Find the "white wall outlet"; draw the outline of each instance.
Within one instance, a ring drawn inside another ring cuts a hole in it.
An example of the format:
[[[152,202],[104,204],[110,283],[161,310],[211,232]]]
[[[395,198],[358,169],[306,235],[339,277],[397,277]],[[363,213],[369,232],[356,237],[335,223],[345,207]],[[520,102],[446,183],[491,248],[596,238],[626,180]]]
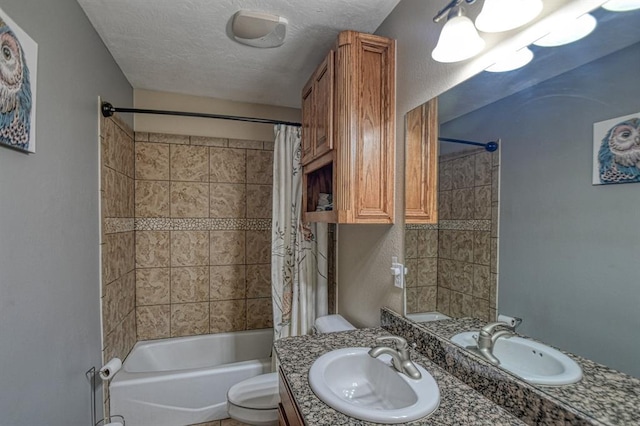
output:
[[[402,263],[398,263],[398,259],[396,256],[392,256],[391,272],[394,277],[394,285],[399,288],[404,288],[404,277],[406,273],[406,269]]]

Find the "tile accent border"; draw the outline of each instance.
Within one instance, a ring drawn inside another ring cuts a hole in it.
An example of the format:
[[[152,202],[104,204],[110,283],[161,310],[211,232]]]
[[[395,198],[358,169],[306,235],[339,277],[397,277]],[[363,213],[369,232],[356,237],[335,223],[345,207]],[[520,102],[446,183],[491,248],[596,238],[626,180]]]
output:
[[[198,231],[221,230],[255,230],[264,231],[271,230],[271,219],[261,219],[229,218],[225,219],[213,218],[135,218],[135,231],[178,231],[191,230]]]
[[[126,232],[134,231],[135,227],[134,218],[104,218],[103,227],[104,225],[104,233],[107,234]]]
[[[459,230],[482,231],[491,231],[491,220],[442,220],[436,224],[405,224],[405,230],[425,229],[438,230],[436,229],[449,230]]]

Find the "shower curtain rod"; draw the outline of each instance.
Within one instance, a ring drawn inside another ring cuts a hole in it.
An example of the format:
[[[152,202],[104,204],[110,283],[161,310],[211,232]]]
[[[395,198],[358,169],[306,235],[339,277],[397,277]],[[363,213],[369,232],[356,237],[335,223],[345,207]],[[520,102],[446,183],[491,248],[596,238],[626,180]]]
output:
[[[301,123],[276,120],[261,118],[212,114],[177,111],[156,110],[148,109],[126,108],[115,107],[111,104],[107,102],[103,102],[101,108],[102,115],[105,117],[111,117],[115,112],[124,113],[136,113],[143,114],[166,115],[180,116],[189,117],[208,118],[228,120],[247,122],[266,124],[283,124],[297,127],[301,127]]]
[[[499,146],[499,141],[492,141],[485,143],[450,138],[445,138],[439,137],[439,141],[455,143],[471,145],[484,147],[487,151],[492,152],[496,151]]]

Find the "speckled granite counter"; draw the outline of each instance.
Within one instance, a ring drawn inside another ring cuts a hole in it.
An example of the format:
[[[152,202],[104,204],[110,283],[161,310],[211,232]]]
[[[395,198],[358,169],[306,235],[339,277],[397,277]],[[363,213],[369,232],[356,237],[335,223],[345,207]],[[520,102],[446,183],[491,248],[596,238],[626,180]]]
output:
[[[501,369],[490,364],[482,358],[451,343],[449,339],[458,332],[479,330],[485,323],[476,319],[468,318],[420,323],[414,323],[389,310],[382,310],[382,325],[391,332],[404,337],[409,341],[416,343],[419,350],[435,363],[447,371],[529,424],[615,425],[640,425],[640,380],[578,356],[562,351],[577,362],[583,368],[583,378],[579,383],[557,387],[531,385]]]
[[[301,415],[308,426],[325,425],[373,425],[377,424],[355,419],[334,410],[318,399],[311,389],[308,380],[308,371],[315,360],[322,355],[333,350],[348,347],[374,346],[376,337],[390,334],[382,329],[377,328],[310,336],[292,337],[279,340],[274,345],[281,366]],[[423,356],[412,350],[412,360],[421,365],[433,376],[439,386],[441,396],[440,407],[428,417],[406,424],[411,425],[489,425],[496,426],[525,424],[466,385],[447,373]]]

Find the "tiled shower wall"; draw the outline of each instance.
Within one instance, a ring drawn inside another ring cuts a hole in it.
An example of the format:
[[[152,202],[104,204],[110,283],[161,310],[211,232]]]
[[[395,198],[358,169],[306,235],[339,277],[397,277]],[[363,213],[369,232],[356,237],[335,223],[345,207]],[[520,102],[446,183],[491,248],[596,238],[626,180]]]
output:
[[[405,238],[405,262],[408,268],[406,296],[406,313],[437,311],[456,317],[472,316],[485,320],[494,319],[496,314],[498,223],[499,183],[499,152],[490,153],[483,150],[468,150],[457,153],[440,156],[439,163],[438,212],[439,222],[434,225],[406,225]]]
[[[101,289],[103,336],[103,361],[106,362],[115,356],[123,360],[136,342],[135,297],[135,279],[134,208],[134,146],[132,130],[116,117],[101,120],[100,133],[101,182],[100,186],[101,212],[101,240],[102,282]]]
[[[273,142],[239,140],[147,133],[135,133],[136,298],[138,340],[264,328],[272,327],[272,313],[270,278]]]

